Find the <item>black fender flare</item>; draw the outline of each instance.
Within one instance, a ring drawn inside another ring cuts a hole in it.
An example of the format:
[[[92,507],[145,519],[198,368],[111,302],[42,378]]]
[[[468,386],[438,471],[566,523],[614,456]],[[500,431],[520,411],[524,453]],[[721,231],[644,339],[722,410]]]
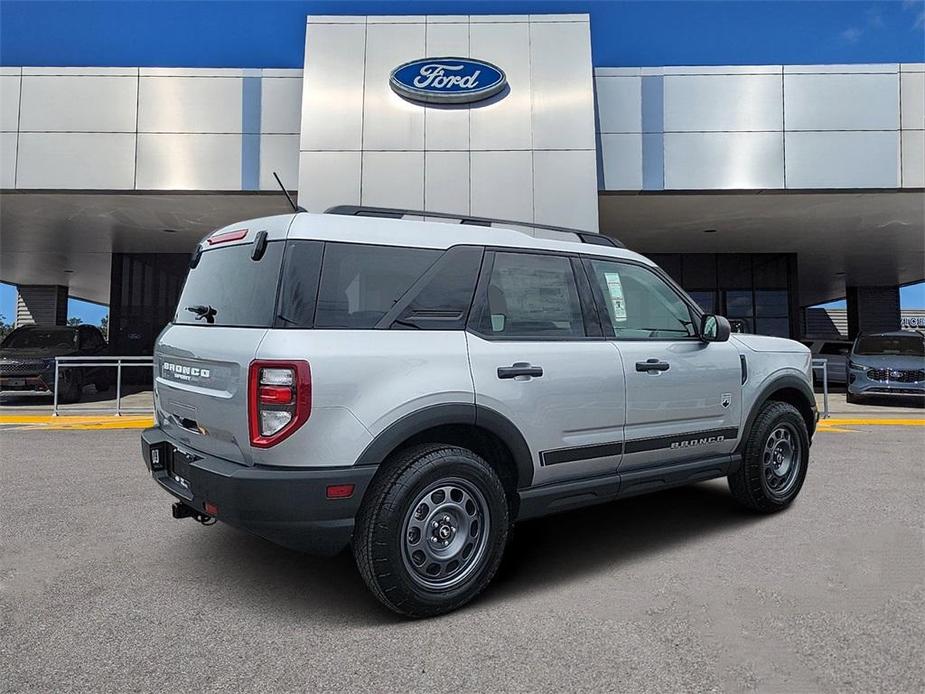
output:
[[[510,451],[517,471],[518,488],[528,487],[532,484],[534,468],[532,455],[523,434],[507,417],[490,408],[472,403],[447,403],[426,407],[403,416],[388,426],[374,438],[359,457],[355,465],[379,466],[397,448],[404,442],[423,431],[439,426],[452,425],[467,425],[486,430],[501,440]]]
[[[815,430],[818,415],[814,391],[805,380],[792,374],[786,374],[774,378],[765,385],[755,399],[742,428],[739,443],[736,449],[736,453],[741,453],[752,428],[754,421],[764,404],[770,400],[775,393],[785,389],[793,389],[799,392],[805,400],[805,405],[813,413],[806,425],[811,440]]]

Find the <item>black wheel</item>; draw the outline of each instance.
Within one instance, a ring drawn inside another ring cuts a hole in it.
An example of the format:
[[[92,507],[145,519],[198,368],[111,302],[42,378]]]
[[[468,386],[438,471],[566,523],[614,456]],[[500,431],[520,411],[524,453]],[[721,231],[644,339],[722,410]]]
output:
[[[106,392],[112,388],[112,384],[110,378],[106,376],[99,376],[94,382],[94,386],[97,392]]]
[[[63,403],[74,403],[79,402],[82,396],[82,385],[79,374],[73,370],[69,370],[61,373],[59,380],[59,400]]]
[[[809,449],[809,438],[805,421],[800,413],[794,406],[787,403],[771,401],[765,404],[756,418],[745,443],[743,460],[739,469],[728,477],[729,487],[734,497],[745,506],[756,511],[767,513],[775,512],[786,508],[798,495],[803,484],[807,470]]]
[[[468,602],[483,590],[495,574],[503,554],[509,530],[508,506],[504,490],[496,474],[484,460],[470,450],[446,445],[423,445],[405,450],[389,461],[368,492],[358,516],[353,541],[353,550],[358,568],[369,588],[384,605],[401,614],[413,617],[427,617],[449,612]]]

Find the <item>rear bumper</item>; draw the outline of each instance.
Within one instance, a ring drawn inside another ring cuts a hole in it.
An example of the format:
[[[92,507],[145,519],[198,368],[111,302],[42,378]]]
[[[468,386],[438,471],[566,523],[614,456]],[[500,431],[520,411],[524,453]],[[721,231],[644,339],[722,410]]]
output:
[[[207,455],[178,450],[170,439],[157,427],[142,432],[142,451],[146,466],[158,484],[176,498],[204,515],[207,502],[217,507],[217,519],[286,547],[314,554],[332,555],[344,549],[351,541],[355,517],[365,492],[376,470],[373,466],[321,469],[285,469],[260,466],[249,467]],[[354,484],[353,495],[345,499],[328,499],[326,494],[328,485]],[[166,468],[168,457],[173,461],[173,471],[187,482],[188,486],[181,485]],[[158,462],[152,467],[152,450],[158,450]]]

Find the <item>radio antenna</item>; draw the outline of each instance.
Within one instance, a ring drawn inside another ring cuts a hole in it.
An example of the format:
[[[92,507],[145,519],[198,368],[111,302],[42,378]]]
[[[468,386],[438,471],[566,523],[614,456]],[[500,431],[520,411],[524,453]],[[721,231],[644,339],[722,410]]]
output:
[[[304,208],[295,204],[295,203],[283,184],[280,179],[276,172],[274,170],[273,175],[281,190],[287,199],[294,212],[298,213],[301,212],[306,212],[308,211]]]

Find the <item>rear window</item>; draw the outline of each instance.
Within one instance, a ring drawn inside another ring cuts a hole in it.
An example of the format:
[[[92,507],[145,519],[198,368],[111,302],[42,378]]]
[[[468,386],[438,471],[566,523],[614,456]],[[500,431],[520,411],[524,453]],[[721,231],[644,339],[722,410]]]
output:
[[[880,355],[925,356],[925,339],[919,336],[911,335],[909,336],[871,336],[859,338],[854,351],[856,355],[865,355],[869,356]]]
[[[196,267],[190,271],[179,300],[175,322],[181,324],[210,325],[238,327],[270,327],[274,321],[277,285],[284,243],[270,241],[262,258],[258,262],[252,259],[253,244],[237,245],[203,251]]]

